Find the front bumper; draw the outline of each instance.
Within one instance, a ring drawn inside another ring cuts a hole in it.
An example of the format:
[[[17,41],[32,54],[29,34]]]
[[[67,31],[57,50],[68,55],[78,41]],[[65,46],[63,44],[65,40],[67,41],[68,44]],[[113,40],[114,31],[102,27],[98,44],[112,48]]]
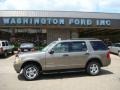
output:
[[[20,73],[21,69],[22,68],[19,68],[17,64],[15,64],[13,65],[16,72],[19,73]]]
[[[22,64],[21,60],[17,60],[20,58],[16,58],[18,59],[15,59],[13,66],[16,72],[19,73],[20,73]]]

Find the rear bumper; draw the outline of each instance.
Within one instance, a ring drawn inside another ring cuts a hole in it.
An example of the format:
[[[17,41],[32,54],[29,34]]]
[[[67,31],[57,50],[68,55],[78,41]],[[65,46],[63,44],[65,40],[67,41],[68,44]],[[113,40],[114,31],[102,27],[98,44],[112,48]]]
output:
[[[108,66],[111,64],[111,59],[108,60],[107,59],[105,63],[103,63],[103,67]]]
[[[32,51],[32,48],[20,48],[20,52],[27,52]]]

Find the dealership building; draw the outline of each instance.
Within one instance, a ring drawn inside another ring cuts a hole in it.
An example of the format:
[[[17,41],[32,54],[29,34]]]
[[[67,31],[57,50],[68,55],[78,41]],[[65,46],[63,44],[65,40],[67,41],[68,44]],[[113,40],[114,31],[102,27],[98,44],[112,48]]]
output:
[[[19,10],[11,11],[4,10],[0,11],[0,39],[3,39],[10,40],[14,42],[26,42],[45,43],[50,43],[50,42],[58,39],[59,38],[63,39],[80,38],[84,38],[88,37],[93,38],[107,39],[111,40],[113,42],[120,42],[120,13],[104,13],[90,12],[86,12],[68,11],[48,11],[30,10]]]

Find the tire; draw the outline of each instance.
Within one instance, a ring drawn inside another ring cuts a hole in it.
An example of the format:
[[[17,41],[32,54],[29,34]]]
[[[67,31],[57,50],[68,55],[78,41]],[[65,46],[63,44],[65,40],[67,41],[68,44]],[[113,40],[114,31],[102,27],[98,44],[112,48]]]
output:
[[[8,53],[6,52],[4,52],[3,56],[5,59],[8,55]]]
[[[86,68],[86,71],[89,75],[94,76],[99,74],[100,72],[100,64],[98,62],[92,61],[94,62],[89,62]]]
[[[12,55],[14,55],[14,50],[12,50]]]
[[[25,79],[29,81],[37,79],[40,74],[40,70],[38,66],[33,64],[28,65],[24,66],[23,70],[23,74],[21,75],[23,75]]]

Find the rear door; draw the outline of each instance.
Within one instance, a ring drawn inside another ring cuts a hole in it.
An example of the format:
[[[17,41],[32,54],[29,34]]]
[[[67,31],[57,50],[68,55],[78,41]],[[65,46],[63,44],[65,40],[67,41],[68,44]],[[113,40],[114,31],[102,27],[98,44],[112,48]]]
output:
[[[75,42],[71,42],[70,46],[69,55],[69,61],[68,59],[69,66],[67,67],[72,68],[84,68],[89,56],[89,54],[87,46],[85,41],[73,41]]]

